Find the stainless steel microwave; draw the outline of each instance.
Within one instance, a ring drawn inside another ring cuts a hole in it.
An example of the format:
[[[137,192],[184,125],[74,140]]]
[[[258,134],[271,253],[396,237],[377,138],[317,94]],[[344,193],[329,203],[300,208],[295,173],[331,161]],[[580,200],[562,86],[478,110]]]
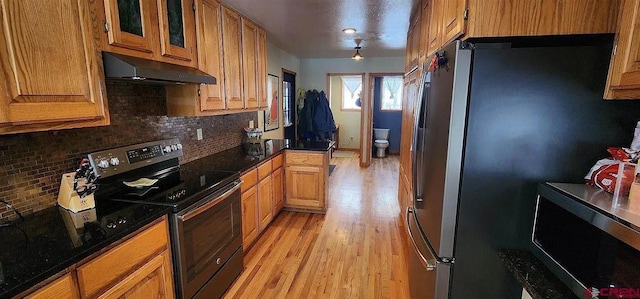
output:
[[[580,298],[640,298],[640,203],[629,204],[627,197],[615,201],[612,195],[594,187],[582,184],[546,183],[539,186],[532,236],[532,252],[564,283]]]

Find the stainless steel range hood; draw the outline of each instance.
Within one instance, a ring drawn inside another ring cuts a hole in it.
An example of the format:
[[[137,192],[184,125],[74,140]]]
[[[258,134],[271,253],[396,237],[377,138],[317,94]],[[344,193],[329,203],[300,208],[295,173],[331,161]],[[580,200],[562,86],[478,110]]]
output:
[[[201,84],[217,84],[216,78],[194,68],[176,65],[118,54],[103,52],[103,59],[106,78],[110,79],[131,80],[140,83],[144,83],[164,85],[168,85],[192,83]]]

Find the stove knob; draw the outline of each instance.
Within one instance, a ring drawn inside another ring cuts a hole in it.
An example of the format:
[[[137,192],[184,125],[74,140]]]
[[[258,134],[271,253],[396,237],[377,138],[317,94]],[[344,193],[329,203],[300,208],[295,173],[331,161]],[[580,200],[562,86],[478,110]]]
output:
[[[170,153],[172,150],[173,149],[169,146],[165,146],[164,148],[164,152],[166,153]]]
[[[112,166],[116,166],[119,165],[119,159],[116,157],[112,157],[109,161],[109,162]]]
[[[178,149],[177,145],[173,144],[175,145],[171,145],[171,149],[174,151],[178,150]]]
[[[106,225],[107,228],[110,229],[115,229],[117,225],[116,224],[113,220],[109,220]]]
[[[118,224],[125,224],[127,222],[126,217],[122,216],[120,216],[119,218],[118,216],[117,223]]]
[[[98,167],[103,168],[101,169],[105,169],[109,167],[109,162],[106,160],[100,160],[98,163]]]
[[[176,145],[179,150],[182,150],[182,146],[181,143],[179,143]]]

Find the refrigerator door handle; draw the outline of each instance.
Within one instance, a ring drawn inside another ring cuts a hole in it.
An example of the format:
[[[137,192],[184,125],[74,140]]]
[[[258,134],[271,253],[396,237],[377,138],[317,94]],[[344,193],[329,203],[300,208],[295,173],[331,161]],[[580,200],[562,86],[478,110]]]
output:
[[[433,261],[435,262],[431,262],[425,258],[425,257],[419,249],[414,237],[413,233],[411,229],[411,225],[409,224],[410,218],[410,214],[414,213],[413,212],[412,209],[408,206],[406,213],[406,225],[408,234],[414,249],[424,267],[426,267],[427,271],[433,271],[435,270],[437,265],[434,259],[430,260]]]
[[[420,124],[419,122],[422,111],[422,107],[423,103],[422,99],[424,91],[424,84],[423,80],[426,78],[426,74],[423,74],[420,80],[420,86],[417,99],[416,105],[414,108],[414,126],[413,131],[411,151],[412,157],[412,181],[413,199],[414,203],[418,203],[423,202],[422,194],[418,194],[417,179],[419,169],[422,172],[423,165],[422,161],[418,166],[417,156],[419,151],[421,151],[423,147],[420,146],[419,139]]]

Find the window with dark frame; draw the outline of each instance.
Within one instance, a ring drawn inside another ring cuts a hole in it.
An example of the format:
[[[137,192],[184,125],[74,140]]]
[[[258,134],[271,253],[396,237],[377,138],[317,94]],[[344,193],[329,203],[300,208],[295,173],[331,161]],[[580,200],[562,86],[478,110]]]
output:
[[[293,117],[292,112],[290,105],[291,95],[291,82],[283,81],[283,93],[282,97],[283,101],[283,126],[286,127],[293,125],[292,121]]]

